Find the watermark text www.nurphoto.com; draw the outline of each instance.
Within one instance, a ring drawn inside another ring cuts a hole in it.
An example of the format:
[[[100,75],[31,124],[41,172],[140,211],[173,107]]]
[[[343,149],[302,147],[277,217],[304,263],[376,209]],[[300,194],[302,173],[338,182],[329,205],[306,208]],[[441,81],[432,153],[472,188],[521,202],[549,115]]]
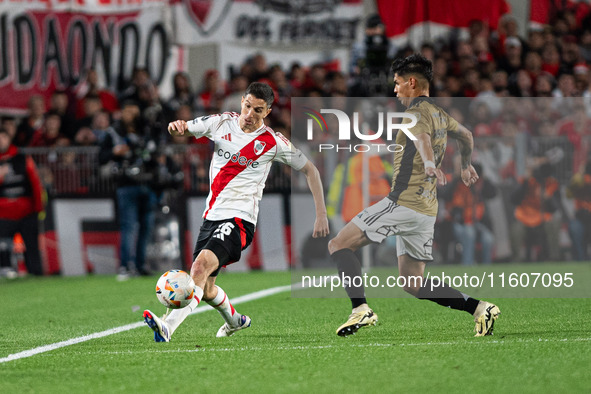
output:
[[[301,285],[305,288],[330,288],[331,292],[337,289],[341,289],[344,285],[348,287],[382,288],[409,287],[421,287],[429,280],[428,285],[432,290],[445,284],[455,287],[474,288],[488,287],[493,288],[530,288],[541,287],[546,288],[553,287],[557,288],[562,287],[571,288],[574,284],[573,273],[542,273],[538,272],[524,273],[490,273],[484,272],[481,276],[467,274],[459,275],[447,275],[443,272],[436,275],[428,273],[425,277],[419,276],[396,276],[392,275],[385,278],[365,273],[360,276],[348,276],[343,273],[339,275],[326,275],[322,276],[312,275],[304,275],[301,279]]]

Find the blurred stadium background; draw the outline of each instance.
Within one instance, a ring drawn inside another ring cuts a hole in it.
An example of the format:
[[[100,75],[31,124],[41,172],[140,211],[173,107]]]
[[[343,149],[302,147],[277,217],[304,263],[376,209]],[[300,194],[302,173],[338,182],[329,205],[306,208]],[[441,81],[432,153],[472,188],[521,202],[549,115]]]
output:
[[[591,141],[591,7],[586,1],[552,0],[447,0],[382,0],[288,1],[258,0],[54,1],[0,2],[0,110],[3,126],[14,133],[14,142],[33,157],[48,197],[45,214],[40,222],[43,274],[82,275],[89,273],[115,274],[119,265],[117,218],[113,169],[99,163],[101,137],[121,119],[121,108],[131,100],[140,107],[139,122],[145,133],[159,136],[156,152],[171,159],[184,174],[182,185],[166,190],[148,254],[153,271],[188,265],[208,189],[209,142],[171,139],[165,131],[168,121],[239,109],[239,98],[250,81],[265,81],[276,90],[276,103],[267,123],[277,131],[291,137],[291,97],[330,97],[393,96],[387,73],[392,58],[420,51],[434,62],[434,79],[431,95],[440,98],[465,98],[472,104],[451,113],[475,132],[476,158],[497,193],[488,201],[456,200],[454,194],[442,203],[435,244],[437,262],[460,263],[463,249],[451,230],[454,224],[472,220],[465,208],[483,209],[492,214],[493,262],[528,260],[572,260],[588,258],[573,242],[577,222],[587,229],[582,247],[589,245],[589,216],[580,216],[580,210],[591,209],[591,174],[585,170]],[[267,182],[256,239],[242,260],[229,270],[285,270],[292,266],[306,266],[322,257],[301,253],[308,234],[299,230],[292,246],[292,223],[312,200],[284,168],[276,165]],[[512,234],[520,232],[515,191],[546,163],[551,166],[551,176],[558,185],[552,210],[544,207],[538,190],[538,211],[544,219],[535,226],[542,232],[514,248]],[[331,164],[313,156],[321,172],[327,194],[336,185],[330,209],[334,235],[345,219],[334,174],[343,157]],[[21,274],[25,272],[22,242],[16,237],[13,250]],[[449,144],[445,165],[446,173],[454,173],[455,144]],[[544,230],[557,242],[557,249],[545,250]],[[375,265],[386,258],[375,251]]]

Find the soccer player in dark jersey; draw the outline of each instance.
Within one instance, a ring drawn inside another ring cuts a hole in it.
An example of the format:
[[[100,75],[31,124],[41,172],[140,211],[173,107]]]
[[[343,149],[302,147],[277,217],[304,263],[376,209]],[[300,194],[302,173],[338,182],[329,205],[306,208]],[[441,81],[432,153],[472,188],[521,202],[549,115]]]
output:
[[[475,299],[445,284],[432,283],[423,277],[426,262],[432,261],[432,248],[434,228],[438,207],[436,186],[446,184],[446,178],[440,167],[444,154],[448,135],[459,141],[461,156],[461,180],[469,187],[478,180],[478,175],[471,163],[473,140],[471,132],[451,117],[429,97],[429,85],[432,80],[432,63],[420,54],[414,54],[406,58],[396,60],[392,65],[396,93],[399,100],[407,109],[405,113],[414,114],[417,124],[407,129],[416,137],[414,141],[401,131],[397,132],[396,143],[404,146],[404,150],[395,157],[391,193],[381,201],[364,210],[349,222],[329,243],[331,258],[337,265],[340,277],[347,278],[362,277],[361,264],[354,252],[369,243],[381,243],[387,236],[396,235],[399,275],[405,278],[405,291],[420,299],[427,299],[448,307],[468,312],[474,316],[476,336],[492,335],[494,323],[500,312],[496,305]],[[349,280],[343,284],[352,304],[353,310],[347,321],[337,329],[337,335],[344,336],[353,334],[361,327],[376,324],[377,316],[367,303],[363,286],[354,286],[361,281]],[[411,118],[405,118],[404,123],[411,123]]]

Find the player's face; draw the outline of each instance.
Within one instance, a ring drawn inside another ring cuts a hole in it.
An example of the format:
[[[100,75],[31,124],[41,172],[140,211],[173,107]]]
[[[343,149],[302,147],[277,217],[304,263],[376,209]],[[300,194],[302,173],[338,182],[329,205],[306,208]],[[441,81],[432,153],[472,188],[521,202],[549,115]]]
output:
[[[250,94],[249,94],[241,99],[241,114],[239,120],[239,124],[242,130],[248,133],[256,130],[262,126],[263,120],[271,111],[267,106],[266,102],[262,99],[257,98]]]
[[[394,79],[394,83],[395,85],[394,89],[394,93],[396,93],[398,99],[404,106],[408,106],[412,100],[412,90],[410,82],[410,77],[409,79],[405,79],[397,74],[395,74]]]

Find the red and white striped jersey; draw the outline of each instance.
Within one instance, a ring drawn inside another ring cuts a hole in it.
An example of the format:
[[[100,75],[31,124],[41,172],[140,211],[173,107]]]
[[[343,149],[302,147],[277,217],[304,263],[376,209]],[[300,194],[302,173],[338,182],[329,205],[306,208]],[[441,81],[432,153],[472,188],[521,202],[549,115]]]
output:
[[[264,125],[252,133],[245,133],[239,126],[239,113],[227,112],[222,114],[200,117],[188,122],[188,130],[195,138],[206,137],[214,142],[215,146],[209,172],[210,186],[210,192],[207,199],[203,218],[212,221],[221,220],[237,217],[250,222],[256,225],[259,207],[259,203],[263,193],[263,189],[273,161],[277,161],[288,165],[297,170],[302,169],[308,160],[299,150],[295,148],[287,138]]]

